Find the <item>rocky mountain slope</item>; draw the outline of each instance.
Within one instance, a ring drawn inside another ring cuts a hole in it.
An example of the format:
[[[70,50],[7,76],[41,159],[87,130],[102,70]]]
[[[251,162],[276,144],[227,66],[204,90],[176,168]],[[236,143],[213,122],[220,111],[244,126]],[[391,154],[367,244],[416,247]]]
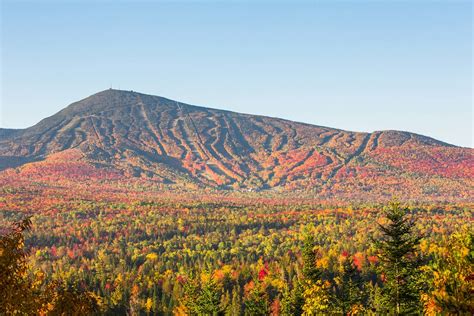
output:
[[[466,197],[472,193],[474,172],[473,149],[456,147],[421,135],[397,131],[379,131],[371,133],[360,133],[294,122],[282,119],[237,113],[185,104],[164,98],[128,91],[106,90],[70,105],[56,114],[27,129],[19,130],[0,129],[0,170],[15,168],[21,174],[28,164],[29,171],[36,166],[58,163],[58,156],[63,157],[61,170],[67,170],[69,165],[77,166],[77,161],[95,168],[110,170],[124,178],[140,177],[159,182],[177,185],[191,183],[199,187],[212,187],[225,190],[255,190],[310,191],[323,196],[352,195],[359,196],[367,194],[373,196],[404,195]]]

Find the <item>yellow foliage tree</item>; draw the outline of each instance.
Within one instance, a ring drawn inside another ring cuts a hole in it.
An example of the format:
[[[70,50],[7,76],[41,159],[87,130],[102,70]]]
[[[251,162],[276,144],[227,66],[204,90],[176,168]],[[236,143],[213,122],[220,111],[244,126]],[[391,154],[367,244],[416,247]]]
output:
[[[472,233],[464,232],[453,234],[445,247],[439,247],[440,254],[433,264],[425,268],[431,273],[433,280],[433,289],[430,293],[425,293],[422,297],[424,301],[425,313],[429,315],[448,314],[459,314],[474,315],[474,237]]]
[[[329,307],[329,300],[328,287],[329,285],[319,280],[315,282],[305,280],[304,284],[304,288],[303,295],[304,300],[303,311],[303,315],[307,316],[314,315],[319,315],[328,311]]]

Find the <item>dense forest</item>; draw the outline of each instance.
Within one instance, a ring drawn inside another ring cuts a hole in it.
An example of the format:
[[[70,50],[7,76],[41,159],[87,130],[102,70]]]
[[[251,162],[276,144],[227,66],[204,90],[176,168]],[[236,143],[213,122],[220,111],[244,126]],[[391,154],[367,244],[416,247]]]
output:
[[[363,205],[331,208],[307,204],[281,205],[196,202],[148,201],[125,203],[79,201],[67,211],[58,204],[55,211],[37,212],[29,219],[23,219],[28,212],[1,211],[0,277],[0,314],[21,314],[82,315],[86,314],[175,315],[245,315],[390,314],[397,315],[420,314],[473,314],[474,310],[474,247],[471,206],[406,206],[393,202],[385,206]]]
[[[472,0],[266,1],[141,0],[37,1],[0,0],[1,55],[0,98],[0,316],[277,316],[350,315],[389,316],[474,315],[474,151],[472,133],[472,31]]]

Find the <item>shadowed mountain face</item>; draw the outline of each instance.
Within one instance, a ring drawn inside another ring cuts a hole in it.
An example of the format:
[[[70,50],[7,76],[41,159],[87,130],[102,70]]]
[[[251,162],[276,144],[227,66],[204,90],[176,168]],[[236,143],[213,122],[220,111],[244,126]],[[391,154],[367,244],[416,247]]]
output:
[[[237,113],[188,105],[160,97],[119,90],[106,90],[75,103],[32,127],[22,130],[0,130],[0,170],[46,159],[60,152],[75,152],[73,156],[99,168],[106,166],[119,172],[125,177],[139,176],[166,183],[187,183],[229,189],[261,189],[280,188],[286,190],[305,190],[327,195],[375,193],[381,195],[390,195],[398,190],[431,195],[453,195],[459,189],[472,191],[473,161],[473,149],[455,147],[430,138],[406,132],[388,131],[369,133],[358,133],[294,122],[281,119]]]

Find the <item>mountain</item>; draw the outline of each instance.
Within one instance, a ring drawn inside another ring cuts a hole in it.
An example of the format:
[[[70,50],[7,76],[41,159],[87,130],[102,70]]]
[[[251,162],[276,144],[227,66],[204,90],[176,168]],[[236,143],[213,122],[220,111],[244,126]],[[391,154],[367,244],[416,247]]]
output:
[[[261,116],[244,114],[190,105],[161,97],[126,91],[109,89],[74,103],[52,116],[29,128],[18,130],[0,129],[0,170],[10,173],[13,167],[19,175],[34,170],[48,170],[36,174],[55,172],[67,174],[73,168],[75,174],[95,175],[105,173],[121,179],[140,178],[171,185],[193,184],[196,188],[209,187],[225,190],[248,191],[308,192],[321,196],[369,197],[400,196],[447,199],[469,199],[473,192],[473,149],[456,147],[425,136],[399,131],[378,131],[371,133],[360,133]],[[41,169],[46,163],[49,169]]]

